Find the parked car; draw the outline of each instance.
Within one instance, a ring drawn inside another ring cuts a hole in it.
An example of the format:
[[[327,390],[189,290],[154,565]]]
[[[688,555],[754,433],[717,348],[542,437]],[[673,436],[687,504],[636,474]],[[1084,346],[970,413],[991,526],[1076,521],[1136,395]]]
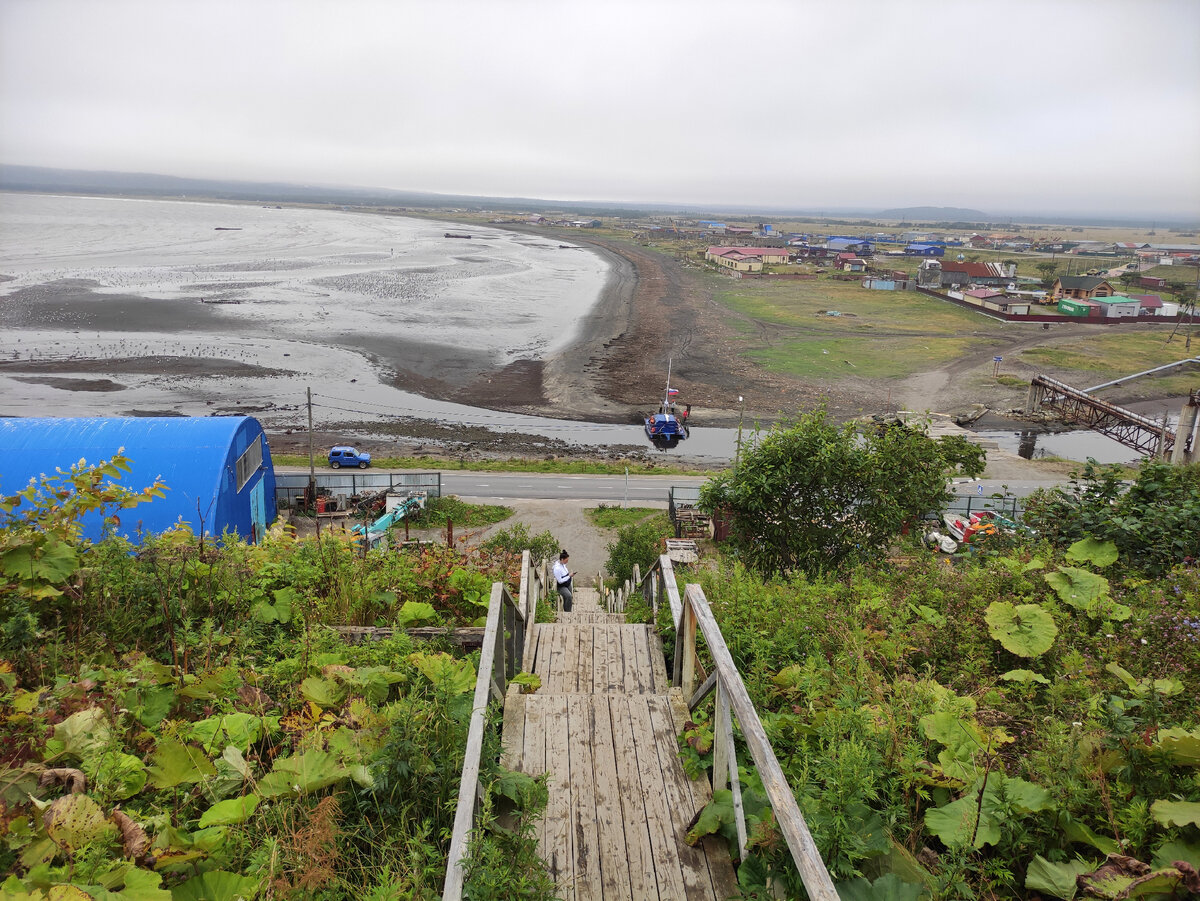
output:
[[[334,470],[344,467],[354,467],[365,469],[369,467],[371,460],[371,454],[357,451],[353,446],[335,446],[330,450],[328,458],[329,464]]]

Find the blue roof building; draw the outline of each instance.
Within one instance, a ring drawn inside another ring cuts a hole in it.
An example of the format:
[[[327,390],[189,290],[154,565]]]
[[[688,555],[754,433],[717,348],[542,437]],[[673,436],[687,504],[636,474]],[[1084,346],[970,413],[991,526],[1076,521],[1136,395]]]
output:
[[[905,251],[906,255],[916,255],[930,257],[939,257],[944,256],[945,252],[944,246],[922,243],[912,243],[906,246]]]
[[[165,532],[182,520],[195,532],[218,536],[229,530],[250,541],[258,541],[276,516],[275,479],[267,441],[260,423],[252,417],[151,417],[143,418],[0,418],[0,493],[13,494],[44,473],[53,474],[57,468],[67,470],[83,458],[89,465],[113,458],[121,448],[132,469],[119,480],[120,485],[139,491],[161,478],[166,487],[164,498],[156,498],[122,513],[116,532],[137,543],[140,534]],[[101,537],[102,520],[96,515],[84,518],[84,536],[94,541]]]

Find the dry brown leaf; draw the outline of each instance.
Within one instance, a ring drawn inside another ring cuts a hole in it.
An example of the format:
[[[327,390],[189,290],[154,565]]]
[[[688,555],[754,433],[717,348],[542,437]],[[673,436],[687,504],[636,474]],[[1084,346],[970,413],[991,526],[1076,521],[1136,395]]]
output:
[[[125,857],[135,861],[141,860],[149,849],[150,841],[144,829],[118,808],[112,811],[111,818],[120,831]]]
[[[38,785],[43,788],[54,785],[64,785],[70,794],[86,793],[87,777],[81,770],[74,768],[48,768],[41,773],[38,780]]]

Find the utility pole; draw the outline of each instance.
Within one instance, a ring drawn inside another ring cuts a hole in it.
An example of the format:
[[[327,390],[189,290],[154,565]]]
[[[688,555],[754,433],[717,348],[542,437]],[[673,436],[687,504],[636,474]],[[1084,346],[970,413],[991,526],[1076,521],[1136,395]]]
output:
[[[311,386],[306,389],[307,394],[308,431],[309,443],[310,472],[309,487],[309,494],[315,504],[315,493],[316,489],[315,480],[315,467],[314,448],[312,398]]]
[[[740,394],[738,398],[739,406],[739,423],[736,448],[735,457],[735,472],[738,467],[740,460],[740,452],[742,441],[742,437],[744,414],[744,398]]]

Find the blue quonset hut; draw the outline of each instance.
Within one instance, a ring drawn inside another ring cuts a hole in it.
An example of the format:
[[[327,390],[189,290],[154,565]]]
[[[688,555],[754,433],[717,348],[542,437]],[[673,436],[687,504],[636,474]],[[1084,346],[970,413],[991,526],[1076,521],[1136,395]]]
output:
[[[227,529],[250,541],[258,541],[276,516],[275,481],[268,445],[260,423],[252,417],[158,417],[150,418],[0,418],[0,493],[13,494],[44,473],[53,474],[57,468],[67,470],[82,459],[92,464],[112,458],[121,448],[132,469],[119,480],[123,486],[139,491],[160,478],[166,485],[165,495],[122,512],[118,532],[136,543],[139,531],[156,533],[168,530],[182,520],[198,533],[202,523],[205,534],[221,536]],[[84,520],[84,535],[94,541],[102,536],[99,516]]]

